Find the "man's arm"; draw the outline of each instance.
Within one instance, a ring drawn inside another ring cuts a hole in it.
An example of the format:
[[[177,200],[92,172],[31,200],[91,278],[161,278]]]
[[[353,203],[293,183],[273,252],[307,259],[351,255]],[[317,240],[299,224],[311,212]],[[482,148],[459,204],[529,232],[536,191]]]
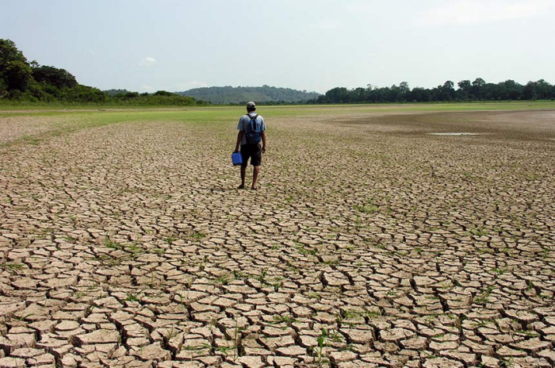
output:
[[[234,153],[235,152],[239,152],[239,148],[241,144],[243,136],[243,131],[239,131],[238,133],[236,145]]]
[[[266,135],[265,131],[262,131],[261,135],[263,144],[262,151],[264,153],[265,153],[267,145],[266,142]]]

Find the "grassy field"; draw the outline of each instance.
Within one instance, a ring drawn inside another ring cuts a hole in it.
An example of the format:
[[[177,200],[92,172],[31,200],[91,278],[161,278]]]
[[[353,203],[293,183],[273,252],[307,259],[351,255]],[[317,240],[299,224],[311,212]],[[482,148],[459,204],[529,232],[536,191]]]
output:
[[[229,163],[243,107],[87,111],[23,110],[4,109],[0,115],[0,345],[11,365],[32,365],[39,355],[44,364],[67,366],[193,366],[409,367],[522,366],[548,367],[555,365],[555,104],[551,102],[532,103],[259,107],[268,127],[268,152],[264,155],[259,191],[238,190],[239,171]],[[471,133],[476,135],[433,136],[437,133]]]
[[[65,131],[74,131],[78,129],[102,126],[120,122],[145,121],[172,121],[192,123],[228,124],[236,120],[244,111],[243,107],[193,107],[181,109],[171,108],[124,109],[118,108],[92,108],[88,106],[78,106],[65,109],[55,105],[45,109],[44,106],[34,106],[30,110],[27,106],[8,105],[0,107],[0,118],[32,117],[43,118],[42,128],[52,134],[59,134]],[[373,113],[385,114],[406,113],[441,112],[537,110],[555,109],[555,102],[551,101],[533,102],[472,103],[440,104],[405,104],[343,105],[319,105],[275,106],[261,107],[263,114],[272,118],[297,117],[305,116],[309,117],[326,116],[353,118]],[[30,138],[25,133],[25,139]]]
[[[538,109],[553,108],[555,105],[555,101],[504,101],[500,102],[480,102],[458,103],[430,103],[378,104],[363,104],[321,105],[295,105],[259,106],[268,111],[288,111],[321,110],[323,111],[348,109],[363,110],[374,110],[376,109],[390,111],[458,111],[481,110],[503,110],[526,109]],[[84,105],[31,104],[0,104],[0,112],[11,111],[27,112],[60,111],[64,112],[86,110],[94,111],[103,110],[127,110],[131,111],[136,110],[146,111],[151,110],[186,110],[190,111],[199,110],[231,110],[242,109],[242,107],[218,106],[218,105],[198,107],[185,107],[181,108],[171,107],[150,107],[137,108],[136,106]]]

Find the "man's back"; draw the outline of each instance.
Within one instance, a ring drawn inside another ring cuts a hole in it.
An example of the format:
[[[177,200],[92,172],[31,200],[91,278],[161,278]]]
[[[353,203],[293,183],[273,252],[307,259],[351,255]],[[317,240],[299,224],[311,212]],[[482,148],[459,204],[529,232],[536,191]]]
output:
[[[263,133],[266,129],[264,119],[261,115],[256,114],[256,112],[251,112],[240,117],[238,126],[238,130],[243,132],[243,136],[242,140],[241,145],[252,144],[256,144],[260,143],[262,131]],[[252,135],[255,139],[248,139],[251,137],[248,135]]]
[[[242,165],[241,163],[241,184],[238,189],[243,189],[245,184],[245,176],[249,159],[253,168],[253,181],[251,189],[256,190],[257,179],[262,161],[262,155],[266,150],[266,139],[264,118],[256,113],[256,107],[254,102],[247,102],[247,114],[241,116],[237,129],[239,130],[235,150],[234,152],[238,152],[241,146]],[[260,143],[262,140],[262,148]]]

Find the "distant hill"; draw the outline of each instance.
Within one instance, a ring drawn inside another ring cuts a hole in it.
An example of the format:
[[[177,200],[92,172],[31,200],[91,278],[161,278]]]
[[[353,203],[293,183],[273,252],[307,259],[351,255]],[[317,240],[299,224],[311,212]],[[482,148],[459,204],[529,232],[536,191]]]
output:
[[[288,88],[279,88],[265,85],[261,87],[233,87],[229,86],[219,87],[211,87],[197,88],[182,92],[175,92],[178,94],[184,96],[192,97],[198,100],[208,101],[217,104],[238,104],[253,101],[257,103],[293,103],[302,102],[318,98],[321,94],[314,92],[301,91]]]

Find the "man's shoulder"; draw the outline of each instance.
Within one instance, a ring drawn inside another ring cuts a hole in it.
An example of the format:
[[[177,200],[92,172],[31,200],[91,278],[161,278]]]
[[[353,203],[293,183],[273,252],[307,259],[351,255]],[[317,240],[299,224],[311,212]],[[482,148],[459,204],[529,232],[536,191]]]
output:
[[[248,114],[245,114],[240,117],[240,120],[250,121],[254,116],[252,116]],[[264,120],[263,116],[258,114],[256,115],[255,115],[257,120],[259,119]]]

